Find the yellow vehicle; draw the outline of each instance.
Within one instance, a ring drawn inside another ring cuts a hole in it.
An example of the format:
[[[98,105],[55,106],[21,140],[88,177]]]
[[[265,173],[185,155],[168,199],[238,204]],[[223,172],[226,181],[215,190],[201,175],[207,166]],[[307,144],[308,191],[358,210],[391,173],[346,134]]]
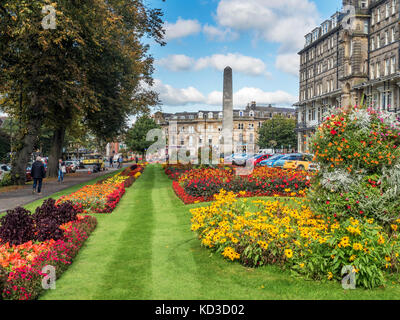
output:
[[[82,162],[85,167],[92,167],[92,171],[96,171],[94,170],[94,167],[97,167],[100,171],[105,170],[105,164],[103,158],[103,156],[99,154],[87,154],[89,155],[85,155],[84,158]]]
[[[283,167],[283,169],[301,170],[312,171],[317,170],[317,167],[313,161],[313,155],[309,154],[305,154],[301,155],[299,160],[292,160],[286,161]]]

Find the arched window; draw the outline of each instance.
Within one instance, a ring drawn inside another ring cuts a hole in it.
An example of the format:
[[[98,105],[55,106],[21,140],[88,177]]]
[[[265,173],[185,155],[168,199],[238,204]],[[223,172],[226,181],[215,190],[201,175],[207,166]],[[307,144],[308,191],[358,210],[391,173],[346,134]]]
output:
[[[204,113],[200,112],[199,111],[198,118],[203,118],[203,114]]]
[[[254,117],[255,115],[254,111],[250,111],[250,115],[249,113],[250,117]]]
[[[240,111],[239,114],[240,117],[243,117],[243,111]]]
[[[214,118],[213,117],[213,113],[211,112],[209,112],[208,117],[210,119]]]

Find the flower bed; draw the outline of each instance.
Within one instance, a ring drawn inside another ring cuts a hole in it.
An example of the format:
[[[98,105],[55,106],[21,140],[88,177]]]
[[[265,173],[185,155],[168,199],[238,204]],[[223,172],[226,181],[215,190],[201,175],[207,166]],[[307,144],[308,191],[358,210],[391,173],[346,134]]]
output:
[[[48,199],[36,211],[33,215],[28,211],[22,208],[18,208],[8,211],[6,216],[1,218],[0,237],[0,299],[15,300],[32,300],[37,298],[44,290],[42,283],[43,279],[47,274],[42,273],[45,266],[50,266],[55,268],[57,278],[66,270],[86,240],[98,224],[96,218],[88,216],[79,216],[71,203],[64,203],[57,206],[54,199]]]
[[[289,170],[284,170],[275,168],[259,167],[255,168],[251,174],[246,176],[239,176],[235,174],[235,169],[227,167],[219,168],[207,168],[193,169],[175,172],[169,166],[166,170],[174,180],[173,185],[174,190],[178,197],[186,204],[198,202],[213,201],[214,195],[219,193],[221,189],[234,192],[237,196],[244,197],[267,196],[298,197],[303,197],[310,184],[311,173]],[[176,173],[179,172],[179,177]]]
[[[57,204],[69,201],[73,203],[78,212],[83,213],[111,213],[115,208],[126,191],[141,175],[145,167],[142,165],[133,165],[115,176],[101,180],[95,184],[85,186],[76,192],[66,196],[61,197],[57,202]]]
[[[312,141],[312,148],[315,153],[315,157],[321,168],[320,172],[317,174],[309,195],[313,211],[339,219],[346,219],[350,216],[357,218],[365,216],[377,220],[383,225],[389,225],[400,217],[400,122],[393,113],[383,111],[379,112],[365,107],[355,107],[351,109],[335,109],[319,128]]]
[[[372,219],[364,218],[356,219],[351,217],[341,221],[314,214],[309,208],[306,200],[295,200],[295,204],[290,205],[286,202],[274,201],[252,201],[253,208],[247,204],[247,199],[239,202],[234,194],[224,191],[215,197],[216,201],[209,206],[192,209],[192,230],[197,232],[203,246],[210,248],[231,261],[238,260],[244,265],[254,267],[269,264],[274,264],[290,270],[294,273],[312,279],[342,280],[342,268],[348,266],[354,271],[356,287],[372,288],[384,285],[386,276],[394,272],[398,272],[400,247],[398,243],[400,220],[394,221],[389,231],[385,229]]]

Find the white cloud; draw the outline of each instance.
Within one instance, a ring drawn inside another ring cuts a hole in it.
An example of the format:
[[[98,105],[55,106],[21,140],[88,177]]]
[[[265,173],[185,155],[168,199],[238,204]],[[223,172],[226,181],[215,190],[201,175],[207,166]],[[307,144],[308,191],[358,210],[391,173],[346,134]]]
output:
[[[203,28],[203,32],[205,33],[209,40],[220,41],[220,42],[227,41],[233,41],[237,39],[238,39],[239,35],[238,33],[233,31],[229,28],[224,28],[224,29],[213,26],[206,24]]]
[[[300,59],[298,54],[296,53],[284,53],[286,54],[281,54],[277,55],[276,60],[276,68],[282,71],[293,75],[297,77],[299,76],[299,71]]]
[[[170,106],[180,106],[200,104],[205,107],[214,106],[222,106],[222,92],[218,91],[214,91],[205,96],[197,89],[193,87],[183,88],[175,88],[170,85],[162,83],[162,80],[155,79],[153,89],[154,90],[159,93],[159,97],[163,105]],[[274,104],[282,106],[291,106],[298,98],[292,95],[287,92],[283,91],[266,92],[259,88],[245,87],[234,93],[234,107],[243,107],[252,101],[256,101],[259,104]]]
[[[292,51],[300,49],[304,43],[304,35],[309,32],[317,25],[319,18],[317,7],[311,0],[281,0],[277,1],[267,0],[221,0],[218,5],[216,17],[217,21],[221,26],[230,28],[237,31],[254,31],[256,36],[270,42],[281,43],[281,50],[290,50]]]
[[[205,101],[205,97],[200,91],[193,87],[184,88],[180,89],[175,88],[167,84],[162,83],[162,81],[158,79],[154,80],[153,90],[159,93],[159,97],[163,104],[167,105],[176,106],[180,106],[189,104],[202,103]]]
[[[225,55],[221,54],[216,54],[211,56],[198,59],[195,66],[195,70],[200,70],[211,67],[219,71],[223,71],[228,65],[232,68],[234,72],[238,72],[243,73],[247,75],[257,76],[262,75],[268,75],[266,70],[266,66],[263,61],[257,58],[246,56],[236,53],[234,54],[230,53]]]
[[[279,105],[290,106],[297,101],[297,98],[287,92],[279,90],[272,92],[266,92],[259,88],[245,87],[234,93],[233,101],[235,107],[242,107],[246,105],[252,101],[255,101],[259,104],[274,104]],[[207,98],[207,103],[211,105],[222,105],[222,97],[223,93],[218,91],[214,91],[209,94]]]
[[[169,56],[156,61],[156,64],[160,65],[171,71],[177,72],[178,71],[187,71],[191,69],[194,66],[195,60],[185,55],[171,55]]]
[[[166,32],[165,33],[165,40],[172,40],[174,39],[186,37],[195,34],[199,33],[201,30],[201,24],[196,20],[187,20],[180,18],[179,18],[176,23],[173,23],[165,22],[164,27]]]
[[[200,58],[196,60],[190,57],[183,55],[171,55],[156,61],[156,64],[160,65],[171,71],[184,71],[193,70],[197,71],[209,68],[212,68],[218,71],[223,71],[228,65],[232,68],[234,72],[237,72],[252,76],[271,75],[267,72],[265,63],[260,59],[242,55],[237,53],[230,53],[225,55],[221,54],[216,54],[211,56]]]

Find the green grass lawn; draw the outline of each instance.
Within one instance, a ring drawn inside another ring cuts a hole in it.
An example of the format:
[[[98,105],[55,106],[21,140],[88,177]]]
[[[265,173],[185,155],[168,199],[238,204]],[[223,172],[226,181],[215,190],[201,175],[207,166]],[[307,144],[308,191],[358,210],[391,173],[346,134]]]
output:
[[[127,192],[114,212],[110,215],[96,215],[99,222],[97,229],[90,237],[73,263],[57,282],[57,288],[43,294],[42,299],[84,299],[183,300],[212,300],[216,299],[227,300],[239,299],[250,300],[289,299],[398,299],[400,295],[400,285],[392,285],[385,288],[370,290],[359,289],[350,291],[344,291],[339,283],[309,281],[291,277],[289,273],[273,266],[251,269],[224,260],[221,256],[201,247],[196,235],[190,231],[190,217],[189,209],[199,205],[185,206],[175,195],[172,189],[172,183],[163,172],[160,166],[149,166],[141,177]]]

